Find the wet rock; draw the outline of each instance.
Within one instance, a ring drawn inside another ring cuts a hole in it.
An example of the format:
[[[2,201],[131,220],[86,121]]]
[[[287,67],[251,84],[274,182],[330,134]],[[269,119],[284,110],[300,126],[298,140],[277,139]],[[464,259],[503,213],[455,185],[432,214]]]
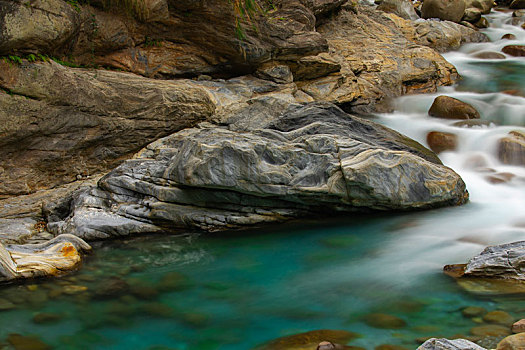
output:
[[[525,56],[525,45],[508,45],[504,47],[503,46],[502,52],[503,52],[509,55],[518,57]]]
[[[142,283],[138,283],[136,284],[134,283],[130,285],[130,293],[140,299],[151,300],[155,299],[158,297],[159,293],[157,289],[153,287],[146,285]]]
[[[501,38],[501,39],[510,40],[516,40],[516,36],[514,34],[508,33],[506,34],[504,34]]]
[[[0,55],[27,54],[41,52],[52,55],[59,53],[69,44],[79,30],[80,22],[79,15],[72,6],[61,0],[35,0],[28,6],[24,3],[20,1],[2,1],[0,4]]]
[[[407,20],[416,20],[420,18],[417,14],[411,1],[405,0],[383,0],[377,9],[388,13],[392,13],[398,16]]]
[[[57,276],[77,268],[81,261],[81,252],[87,252],[92,249],[88,244],[81,239],[75,236],[74,235],[60,235],[44,243],[38,244],[14,245],[7,245],[4,247],[0,242],[0,281],[8,281],[18,279],[22,279],[52,276]]]
[[[508,325],[510,326],[514,321],[514,317],[512,316],[508,313],[504,311],[498,310],[493,311],[489,312],[483,316],[483,320],[488,323],[493,323],[497,324]]]
[[[510,3],[509,8],[512,9],[525,9],[525,0],[514,0]]]
[[[369,314],[364,317],[365,323],[370,326],[375,328],[390,329],[398,329],[403,328],[408,324],[404,320],[398,317],[392,315],[379,313],[372,313],[374,314]]]
[[[41,340],[35,336],[26,336],[18,334],[9,334],[7,338],[7,342],[16,350],[49,350],[53,348]]]
[[[39,324],[45,324],[56,323],[60,321],[63,317],[63,315],[57,313],[53,313],[41,312],[42,313],[38,313],[33,316],[33,322]]]
[[[484,52],[480,52],[474,55],[474,57],[484,59],[505,59],[506,57],[506,56],[498,52],[486,51],[482,51]]]
[[[501,173],[497,173],[486,176],[487,181],[493,184],[497,184],[506,183],[510,181],[514,178],[516,177],[516,175],[508,172],[499,172]]]
[[[466,0],[466,8],[469,9],[475,8],[480,10],[482,14],[488,14],[492,11],[491,10],[494,5],[494,1],[492,0]]]
[[[264,223],[279,222],[296,217],[329,211],[355,211],[361,208],[381,210],[388,208],[410,208],[464,203],[467,195],[462,180],[450,169],[442,166],[434,153],[415,142],[377,124],[347,114],[331,104],[317,103],[305,105],[291,105],[283,114],[266,116],[254,130],[242,118],[226,127],[209,126],[185,130],[160,140],[144,149],[137,157],[114,170],[99,182],[99,187],[81,195],[75,200],[70,217],[63,221],[48,224],[48,228],[57,232],[74,232],[82,237],[101,238],[145,232],[159,232],[167,229],[194,228],[213,231]],[[153,178],[166,178],[166,183],[152,182]],[[415,184],[412,180],[414,176],[423,180]]]
[[[443,152],[444,151],[448,151],[455,150],[457,146],[457,137],[455,134],[443,132],[433,131],[427,134],[427,142],[431,150],[437,153]]]
[[[483,315],[487,313],[487,311],[486,309],[482,307],[470,306],[471,307],[467,307],[462,310],[462,315],[469,318],[478,317]]]
[[[481,18],[482,14],[480,9],[474,8],[467,8],[462,19],[464,21],[466,21],[470,23],[474,23],[478,22]]]
[[[522,319],[516,322],[512,325],[512,332],[515,333],[525,333],[525,319]]]
[[[88,287],[80,285],[67,285],[63,287],[61,291],[65,294],[70,295],[74,295],[82,293],[87,291],[88,289]]]
[[[525,17],[525,9],[518,9],[520,10],[516,10],[512,13],[512,17],[518,18]]]
[[[479,119],[480,115],[478,111],[473,107],[467,103],[463,102],[459,100],[445,95],[440,96],[436,97],[428,112],[428,114],[432,117],[447,119]]]
[[[498,344],[496,350],[521,350],[525,349],[525,333],[517,333],[519,334],[512,335],[505,338],[499,343]]]
[[[470,333],[474,335],[481,336],[504,336],[509,335],[511,334],[510,329],[510,328],[505,326],[499,325],[482,325],[471,328]]]
[[[264,344],[257,347],[256,350],[299,350],[308,349],[315,350],[320,342],[328,342],[336,344],[345,344],[358,336],[358,334],[342,330],[316,330],[308,332],[296,334],[279,338]]]
[[[477,119],[467,119],[469,120],[464,120],[456,122],[455,122],[451,125],[458,127],[466,127],[470,128],[477,127],[479,128],[484,127],[489,127],[497,125],[494,122],[490,121],[483,120]]]
[[[187,312],[182,315],[182,322],[192,327],[197,328],[202,328],[209,324],[209,319],[211,318],[207,315],[203,313],[197,312]]]
[[[431,338],[424,342],[421,346],[416,349],[419,350],[487,350],[481,347],[470,341],[463,339],[448,340],[443,338],[439,339],[435,338]]]
[[[525,165],[525,133],[518,131],[511,131],[507,136],[499,140],[498,145],[498,156],[501,161],[505,164],[516,165]]]
[[[464,15],[466,7],[465,0],[425,0],[421,9],[421,14],[423,19],[436,18],[454,22],[459,23]]]
[[[103,299],[108,298],[114,298],[119,297],[128,292],[130,287],[128,283],[122,279],[117,277],[110,277],[101,281],[98,285],[95,290],[94,295],[97,298]]]
[[[482,29],[487,28],[489,27],[489,23],[487,19],[485,17],[481,17],[477,22],[473,23],[476,28]]]

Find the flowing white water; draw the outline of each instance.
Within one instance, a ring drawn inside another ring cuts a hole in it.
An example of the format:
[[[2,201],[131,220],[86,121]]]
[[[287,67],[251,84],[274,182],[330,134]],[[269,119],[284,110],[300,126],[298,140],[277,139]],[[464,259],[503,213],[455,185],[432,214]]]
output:
[[[413,226],[402,230],[386,244],[380,258],[374,257],[374,265],[392,266],[388,269],[380,269],[389,280],[393,274],[399,274],[400,279],[428,272],[431,267],[437,268],[447,263],[465,263],[465,258],[479,253],[485,246],[521,240],[525,240],[525,167],[502,164],[497,155],[498,140],[513,130],[525,131],[525,98],[497,92],[498,87],[506,89],[513,88],[523,95],[525,91],[525,57],[512,57],[496,60],[485,60],[474,57],[478,52],[491,51],[500,52],[505,45],[525,44],[525,30],[512,24],[511,12],[495,12],[489,16],[492,28],[485,30],[492,42],[465,45],[459,52],[448,53],[444,57],[456,66],[465,83],[455,87],[443,88],[435,94],[406,96],[398,99],[395,105],[396,113],[377,115],[380,122],[413,138],[428,147],[425,136],[432,131],[452,133],[458,136],[457,150],[444,152],[438,155],[444,164],[450,167],[460,174],[466,183],[470,196],[470,201],[466,206],[423,213],[415,217]],[[480,112],[481,118],[488,124],[472,127],[455,127],[456,120],[445,120],[429,117],[427,112],[437,95],[447,95],[471,104]],[[515,176],[506,183],[491,183],[488,177],[509,172]],[[508,32],[516,35],[516,40],[499,39]],[[511,66],[511,82],[503,73]],[[474,86],[480,92],[464,92]]]

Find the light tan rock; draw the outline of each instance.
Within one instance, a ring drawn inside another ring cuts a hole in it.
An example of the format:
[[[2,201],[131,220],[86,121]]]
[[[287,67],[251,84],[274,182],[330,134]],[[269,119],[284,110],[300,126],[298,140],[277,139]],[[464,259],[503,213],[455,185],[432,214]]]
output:
[[[524,333],[525,331],[525,319],[522,319],[516,322],[512,325],[512,332],[515,333]]]
[[[512,335],[505,338],[500,342],[498,344],[496,350],[521,350],[525,349],[525,333],[517,333],[519,334]]]

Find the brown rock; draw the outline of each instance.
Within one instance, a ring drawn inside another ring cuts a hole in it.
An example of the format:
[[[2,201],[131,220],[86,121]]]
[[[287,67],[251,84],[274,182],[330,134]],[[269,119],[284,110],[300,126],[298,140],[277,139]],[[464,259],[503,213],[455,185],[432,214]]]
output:
[[[505,338],[498,344],[496,350],[521,350],[525,349],[525,333],[517,333],[519,334],[512,335]]]
[[[431,150],[438,153],[449,150],[455,150],[457,146],[457,137],[455,134],[442,132],[433,131],[427,134],[427,142]]]
[[[438,18],[442,20],[446,20],[458,23],[460,22],[464,14],[466,7],[465,0],[425,0],[421,9],[422,18],[428,19],[429,18]]]
[[[506,34],[504,34],[501,38],[501,39],[510,40],[516,40],[516,36],[514,34],[508,33]]]
[[[0,60],[0,87],[10,90],[14,95],[0,94],[0,168],[4,169],[3,179],[0,183],[0,198],[15,195],[25,194],[71,182],[80,177],[88,176],[111,169],[124,159],[131,156],[146,144],[183,128],[192,126],[210,117],[215,108],[207,92],[190,81],[158,81],[120,72],[101,70],[92,71],[68,68],[53,62],[18,65],[10,65]]]
[[[432,117],[447,119],[479,119],[480,117],[479,112],[475,108],[470,105],[466,103],[451,97],[442,95],[436,98],[433,103],[429,110],[428,114]]]
[[[483,316],[483,320],[488,323],[492,323],[506,325],[511,325],[514,321],[514,317],[511,316],[511,315],[504,311],[498,310],[493,311],[489,312]]]
[[[9,334],[7,338],[7,342],[16,350],[49,350],[53,348],[36,337],[34,336],[26,336],[18,334]]]
[[[503,138],[499,140],[498,145],[498,154],[499,158],[504,164],[517,165],[525,165],[525,134],[520,131],[511,131],[508,136]]]
[[[480,325],[482,326],[477,326],[472,328],[470,331],[471,334],[479,336],[505,336],[511,334],[509,327],[507,327],[499,325]]]
[[[489,23],[487,19],[485,17],[481,17],[477,22],[473,23],[476,28],[484,29],[489,27]]]
[[[505,59],[506,57],[506,56],[502,54],[497,52],[487,51],[482,51],[484,52],[480,52],[474,55],[474,57],[484,59]]]
[[[491,10],[494,5],[494,1],[492,0],[466,0],[466,7],[467,9],[472,8],[478,9],[480,10],[482,14],[489,14]]]
[[[506,183],[512,180],[516,175],[511,173],[505,172],[500,172],[502,173],[497,173],[490,175],[486,177],[487,181],[488,181],[493,184],[497,184]]]
[[[382,345],[377,346],[373,349],[376,350],[409,350],[409,348],[403,346],[397,345],[386,344],[382,344]]]
[[[407,20],[416,20],[420,18],[417,14],[411,1],[403,0],[383,0],[377,9],[388,13],[392,13],[398,16]]]
[[[512,325],[512,332],[515,333],[524,333],[525,331],[525,319],[522,319],[516,322]]]
[[[364,319],[365,323],[370,326],[375,328],[392,329],[398,329],[402,328],[406,326],[406,321],[398,317],[392,315],[379,313],[373,313],[365,316]]]
[[[508,45],[504,47],[503,46],[502,52],[503,52],[509,55],[518,57],[525,56],[525,45]]]
[[[331,73],[339,72],[341,69],[341,65],[328,54],[322,53],[316,56],[308,56],[295,61],[288,61],[287,63],[292,71],[295,80],[309,80],[319,78],[327,75]]]
[[[359,335],[355,333],[342,330],[315,330],[307,332],[296,334],[275,339],[256,348],[258,350],[291,350],[316,349],[321,342],[336,344],[336,343],[345,344]]]
[[[481,18],[482,14],[480,9],[476,8],[467,8],[462,19],[470,23],[474,23],[478,22]]]

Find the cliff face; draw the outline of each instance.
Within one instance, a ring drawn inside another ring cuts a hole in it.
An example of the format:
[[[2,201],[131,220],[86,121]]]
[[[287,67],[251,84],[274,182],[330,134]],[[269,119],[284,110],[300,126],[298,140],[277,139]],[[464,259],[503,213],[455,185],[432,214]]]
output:
[[[90,1],[90,5],[59,0],[0,0],[0,55],[7,56],[0,65],[0,198],[11,198],[3,206],[21,205],[16,196],[36,193],[38,200],[27,197],[20,201],[31,203],[31,210],[18,213],[0,214],[0,227],[15,227],[24,238],[32,235],[30,226],[51,213],[37,209],[53,195],[40,196],[37,191],[53,189],[73,181],[108,172],[151,142],[187,128],[193,128],[205,121],[207,126],[242,125],[247,131],[265,127],[267,115],[281,114],[291,105],[318,101],[334,103],[348,112],[369,112],[386,109],[385,100],[406,93],[435,91],[436,87],[453,83],[457,77],[456,70],[435,51],[457,46],[460,42],[482,40],[482,36],[474,30],[449,22],[408,21],[396,16],[341,0],[281,0],[250,15],[240,16],[228,0],[142,0],[129,7],[107,7],[108,1]],[[58,57],[68,65],[39,59],[39,54]],[[460,190],[455,196],[435,203],[462,202]],[[60,204],[60,220],[70,214],[66,204]],[[265,102],[254,109],[250,107],[255,100]],[[71,62],[83,68],[70,68]]]

